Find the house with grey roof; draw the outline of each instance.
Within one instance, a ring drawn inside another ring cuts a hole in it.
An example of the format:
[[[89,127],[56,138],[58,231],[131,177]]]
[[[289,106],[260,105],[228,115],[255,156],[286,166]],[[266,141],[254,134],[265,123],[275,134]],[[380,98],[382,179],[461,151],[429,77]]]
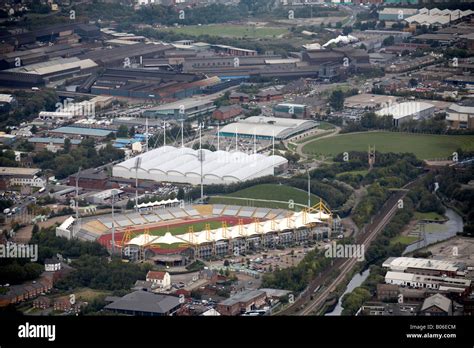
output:
[[[120,298],[105,306],[104,310],[115,313],[137,316],[172,316],[181,306],[180,300],[178,297],[153,293],[139,290],[140,291],[135,291]]]

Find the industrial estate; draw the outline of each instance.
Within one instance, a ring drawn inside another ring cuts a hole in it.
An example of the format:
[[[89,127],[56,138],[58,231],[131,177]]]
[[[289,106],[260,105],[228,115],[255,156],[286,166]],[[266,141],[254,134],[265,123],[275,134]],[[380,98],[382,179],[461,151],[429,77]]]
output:
[[[6,0],[0,6],[0,315],[45,316],[331,316],[434,317],[464,317],[474,315],[474,6],[471,1],[425,0],[311,0],[116,0],[80,1]]]

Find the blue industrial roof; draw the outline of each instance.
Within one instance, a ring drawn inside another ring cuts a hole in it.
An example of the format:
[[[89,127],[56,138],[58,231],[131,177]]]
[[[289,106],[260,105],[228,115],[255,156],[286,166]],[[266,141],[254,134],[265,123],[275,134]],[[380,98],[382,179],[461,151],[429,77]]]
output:
[[[115,141],[115,143],[126,144],[131,144],[136,142],[140,142],[139,141],[138,139],[124,138],[117,138]]]
[[[78,127],[64,126],[66,127],[61,127],[54,130],[53,131],[53,132],[58,133],[70,134],[88,136],[92,136],[105,137],[111,133],[116,131],[112,130],[105,129],[87,128]]]

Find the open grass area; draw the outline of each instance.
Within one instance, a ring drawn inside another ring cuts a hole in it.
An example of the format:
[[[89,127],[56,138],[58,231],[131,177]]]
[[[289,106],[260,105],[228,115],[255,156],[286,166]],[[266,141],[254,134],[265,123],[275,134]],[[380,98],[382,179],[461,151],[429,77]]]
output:
[[[277,37],[289,33],[286,28],[276,27],[250,27],[243,25],[231,25],[215,24],[217,25],[187,26],[173,28],[169,28],[164,30],[175,32],[176,33],[194,36],[206,35],[223,37],[256,38],[268,38]]]
[[[330,130],[335,129],[335,126],[333,124],[323,121],[321,121],[319,127],[317,128],[324,130]]]
[[[367,133],[347,134],[316,140],[304,146],[303,151],[306,153],[316,155],[335,155],[343,152],[356,151],[367,151],[369,145],[375,145],[375,149],[380,152],[413,153],[420,159],[446,158],[459,148],[469,151],[474,151],[474,135],[468,135],[456,136],[415,134],[384,132],[365,132]]]
[[[210,221],[206,222],[190,222],[190,223],[177,226],[160,226],[159,228],[153,229],[149,231],[150,235],[154,235],[161,236],[168,232],[169,232],[173,235],[184,234],[189,232],[189,227],[193,225],[193,231],[196,232],[202,231],[206,229],[206,224],[210,224],[210,229],[214,229],[218,228],[222,226],[222,222],[218,221]]]
[[[248,204],[257,207],[279,208],[284,209],[289,209],[289,203],[266,202],[253,200],[255,199],[280,201],[289,202],[291,199],[295,203],[306,205],[307,203],[307,192],[292,187],[274,184],[261,184],[226,195],[226,197],[210,197],[210,203],[215,204],[227,204],[246,205]],[[311,196],[312,205],[319,202],[319,197],[313,194]],[[239,198],[247,198],[248,200],[237,199]],[[294,210],[299,210],[297,205]]]
[[[82,289],[75,290],[74,293],[76,300],[90,302],[99,297],[106,296],[111,294],[112,293],[108,291],[98,290],[87,288],[80,288]]]
[[[401,235],[391,239],[390,244],[391,245],[399,244],[408,245],[414,243],[419,238],[412,236],[403,236]]]
[[[446,217],[435,212],[426,212],[428,213],[415,212],[415,218],[418,220],[442,220],[440,221],[446,220]]]

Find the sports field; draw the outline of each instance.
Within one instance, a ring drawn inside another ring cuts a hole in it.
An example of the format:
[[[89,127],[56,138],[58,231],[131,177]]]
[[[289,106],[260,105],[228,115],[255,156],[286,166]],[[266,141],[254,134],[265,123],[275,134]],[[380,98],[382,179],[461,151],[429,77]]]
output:
[[[224,197],[210,197],[210,203],[217,204],[223,204],[246,205],[247,202],[256,207],[278,208],[285,209],[289,209],[289,203],[283,203],[259,201],[254,200],[254,199],[289,202],[291,199],[295,203],[306,205],[308,200],[307,192],[293,187],[275,184],[261,184],[229,194]],[[321,199],[312,193],[311,198],[312,203],[315,204]],[[248,201],[234,198],[246,198],[250,200]],[[294,210],[300,210],[297,205]]]
[[[176,33],[194,36],[207,35],[213,36],[228,37],[266,38],[277,37],[288,33],[287,28],[275,27],[250,27],[243,25],[224,25],[216,24],[218,25],[187,26],[164,29]]]
[[[376,151],[383,152],[391,152],[402,153],[409,152],[413,153],[420,159],[425,159],[446,158],[459,148],[470,151],[474,150],[474,135],[465,135],[457,136],[414,134],[386,132],[371,132],[369,133],[345,134],[327,138],[317,139],[303,147],[303,152],[315,155],[335,155],[343,152],[356,151],[367,151],[369,145],[375,145]]]

